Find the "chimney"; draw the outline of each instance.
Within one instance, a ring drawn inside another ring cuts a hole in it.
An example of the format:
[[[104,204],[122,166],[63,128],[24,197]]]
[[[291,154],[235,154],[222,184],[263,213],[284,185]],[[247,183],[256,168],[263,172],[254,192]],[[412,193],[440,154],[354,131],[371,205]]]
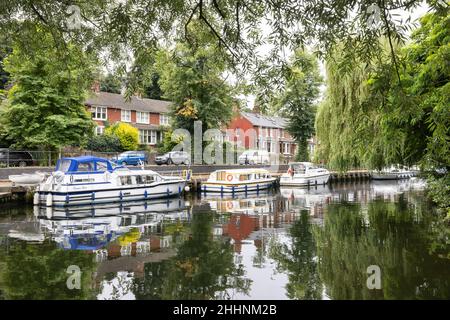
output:
[[[99,93],[100,91],[100,82],[99,80],[95,80],[92,85],[91,88],[91,90],[95,93]]]

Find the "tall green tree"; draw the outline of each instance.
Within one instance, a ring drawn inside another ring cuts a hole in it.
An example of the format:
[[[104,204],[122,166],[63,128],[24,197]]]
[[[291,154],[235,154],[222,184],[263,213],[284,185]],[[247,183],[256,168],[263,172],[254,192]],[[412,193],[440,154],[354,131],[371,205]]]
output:
[[[287,131],[296,139],[298,146],[296,158],[300,161],[307,161],[309,160],[307,139],[311,138],[314,133],[314,123],[316,107],[315,105],[319,95],[319,87],[321,83],[321,78],[318,67],[317,59],[313,56],[302,50],[296,50],[289,68],[286,72],[286,83],[284,91],[279,98],[278,105],[278,110],[282,115],[288,119]]]
[[[13,142],[13,147],[54,149],[67,145],[79,146],[84,144],[93,131],[93,123],[84,105],[88,90],[92,82],[93,76],[93,60],[80,49],[72,45],[68,46],[64,57],[60,57],[54,45],[51,35],[43,32],[40,34],[42,45],[31,55],[16,47],[4,62],[5,69],[10,75],[13,86],[8,93],[8,98],[4,103],[0,121],[8,139]]]
[[[219,128],[230,120],[232,113],[232,88],[221,76],[227,68],[215,46],[198,47],[179,42],[173,51],[161,51],[157,58],[157,64],[161,77],[159,82],[164,93],[163,97],[173,102],[171,113],[174,128],[183,128],[193,132],[194,121],[202,121],[203,130],[211,128]]]

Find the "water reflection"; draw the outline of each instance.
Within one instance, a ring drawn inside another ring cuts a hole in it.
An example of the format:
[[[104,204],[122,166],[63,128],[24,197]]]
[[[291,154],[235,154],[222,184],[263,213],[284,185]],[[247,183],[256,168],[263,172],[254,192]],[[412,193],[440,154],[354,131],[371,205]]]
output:
[[[323,186],[309,189],[282,189],[278,192],[242,195],[238,198],[204,197],[188,200],[174,199],[133,203],[128,205],[81,207],[66,209],[31,208],[27,207],[14,208],[0,214],[0,296],[9,299],[296,299],[365,299],[450,298],[448,246],[430,204],[425,201],[422,193],[423,183],[417,179],[406,182],[357,183]],[[382,271],[382,290],[369,290],[366,285],[368,265],[379,265]],[[78,265],[82,271],[82,290],[68,290],[66,268],[71,265]]]

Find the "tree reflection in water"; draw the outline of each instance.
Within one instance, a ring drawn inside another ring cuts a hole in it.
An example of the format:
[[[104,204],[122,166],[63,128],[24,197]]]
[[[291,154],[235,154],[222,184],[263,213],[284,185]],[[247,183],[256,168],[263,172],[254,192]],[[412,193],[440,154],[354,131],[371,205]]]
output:
[[[4,298],[9,299],[91,299],[95,298],[92,287],[92,277],[95,267],[95,263],[92,255],[85,251],[71,250],[64,250],[57,247],[57,244],[49,240],[45,240],[44,242],[39,244],[29,243],[22,241],[16,241],[8,247],[8,254],[0,253],[0,260],[3,261],[0,271],[0,281]],[[67,268],[72,265],[77,265],[81,271],[81,285],[80,289],[69,289],[66,284],[67,279],[71,274],[67,272]]]
[[[336,203],[328,206],[323,227],[314,226],[314,233],[317,245],[317,253],[319,257],[319,271],[321,279],[325,285],[328,296],[334,299],[446,299],[450,298],[450,260],[429,252],[431,243],[429,235],[432,231],[434,219],[433,209],[424,202],[418,202],[414,203],[406,200],[405,196],[401,195],[397,202],[385,202],[381,200],[374,200],[366,206],[355,204]],[[366,268],[371,265],[378,265],[381,269],[382,288],[378,290],[368,290],[366,283],[368,276]]]
[[[277,272],[287,272],[289,281],[286,286],[287,296],[291,299],[320,299],[322,289],[317,268],[316,249],[308,210],[302,210],[300,217],[294,222],[289,231],[290,243],[282,243],[272,240],[269,251],[269,256],[277,262]]]
[[[210,212],[198,212],[193,214],[190,226],[189,238],[178,246],[176,256],[168,260],[156,263],[146,263],[145,268],[145,275],[143,279],[135,279],[134,293],[137,299],[211,299],[218,298],[225,299],[229,297],[229,291],[247,293],[251,284],[249,280],[245,279],[243,265],[235,265],[232,244],[226,239],[217,239],[213,237],[214,214]]]

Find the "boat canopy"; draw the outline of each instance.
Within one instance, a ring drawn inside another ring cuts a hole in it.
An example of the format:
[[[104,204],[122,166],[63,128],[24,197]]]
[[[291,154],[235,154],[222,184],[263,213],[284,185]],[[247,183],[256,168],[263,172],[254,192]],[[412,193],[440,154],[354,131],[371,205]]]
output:
[[[82,156],[78,157],[62,158],[57,161],[56,171],[69,172],[103,172],[108,171],[112,172],[113,168],[111,163],[108,159],[91,156]]]

